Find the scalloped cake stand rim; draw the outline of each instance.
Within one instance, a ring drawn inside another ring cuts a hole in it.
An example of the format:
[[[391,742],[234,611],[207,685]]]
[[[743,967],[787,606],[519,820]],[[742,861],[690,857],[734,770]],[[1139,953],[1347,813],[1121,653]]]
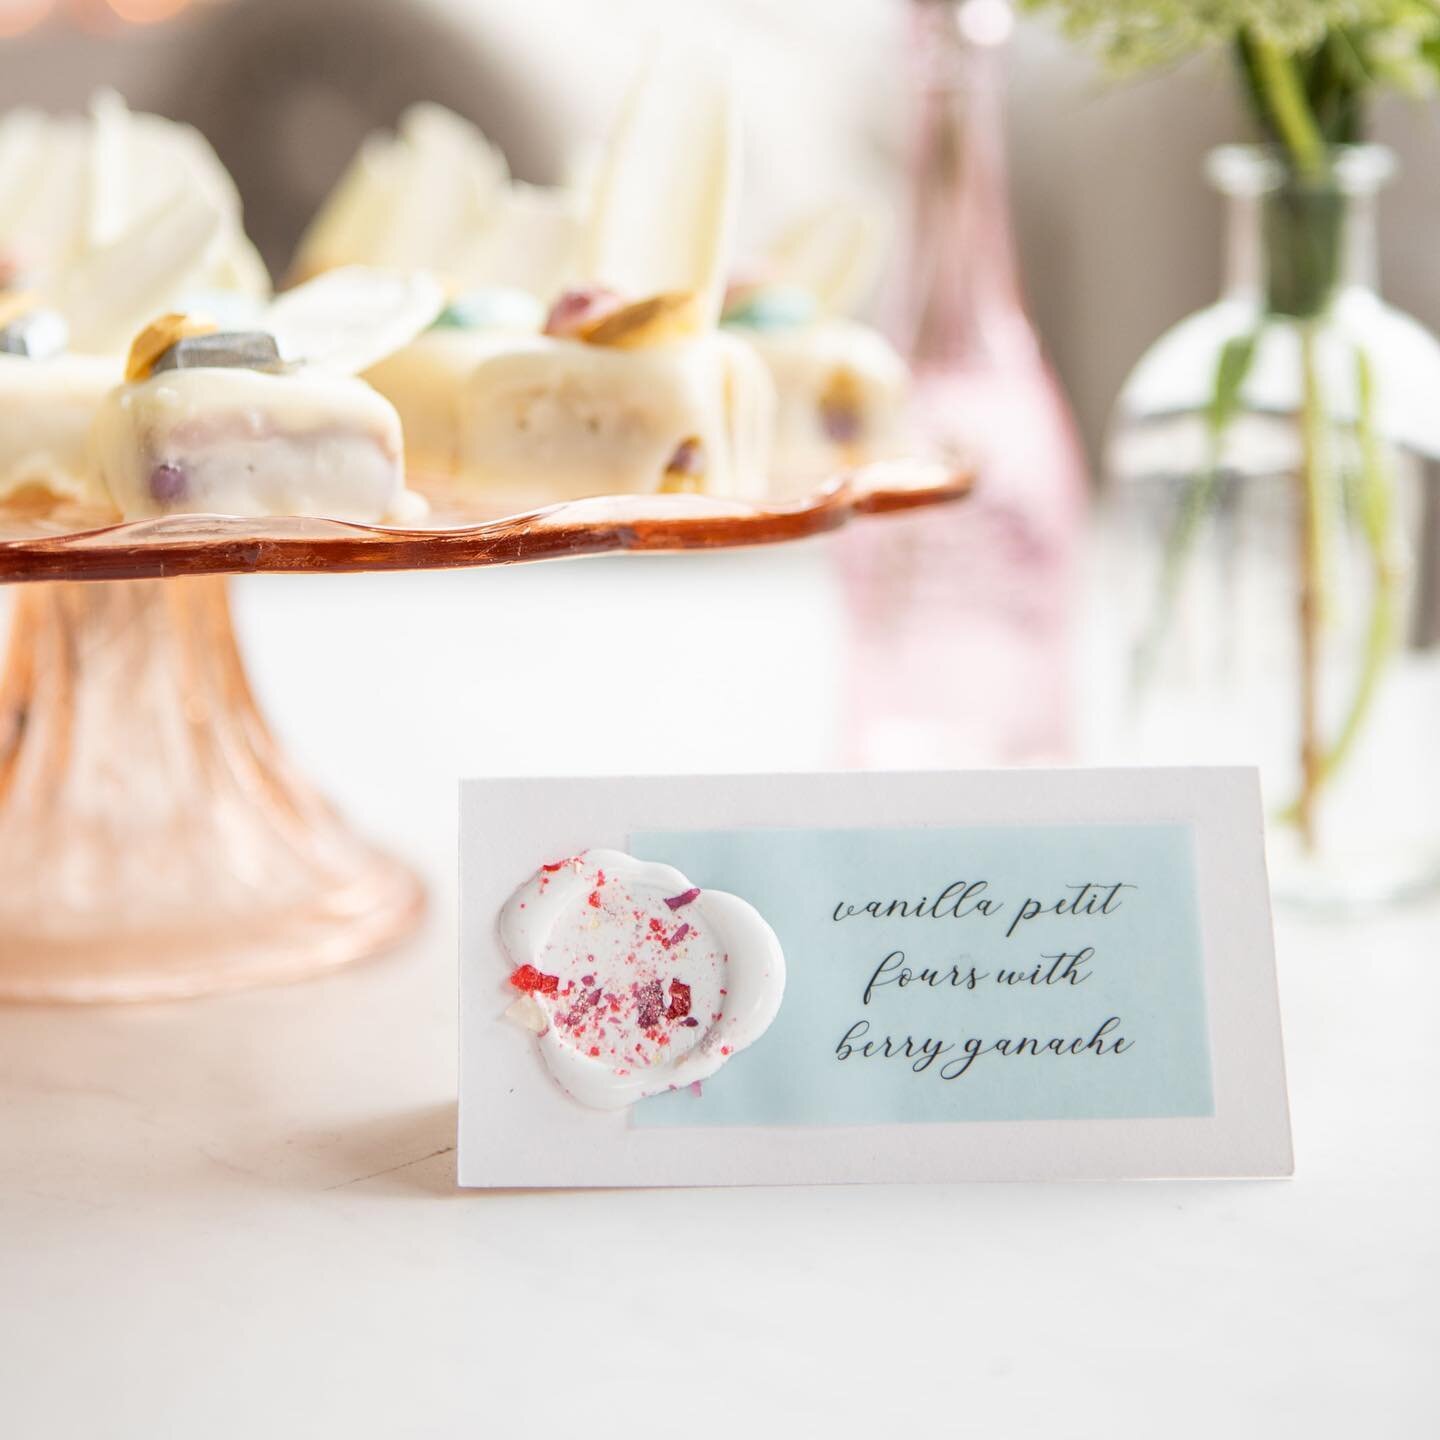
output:
[[[112,524],[61,533],[31,533],[0,540],[0,582],[165,578],[178,575],[343,572],[472,567],[595,554],[733,548],[798,540],[836,529],[857,517],[921,508],[960,500],[972,490],[973,473],[968,469],[932,462],[880,462],[827,481],[795,500],[767,505],[692,495],[606,496],[566,501],[448,528],[385,527],[306,517],[260,519],[197,515]]]

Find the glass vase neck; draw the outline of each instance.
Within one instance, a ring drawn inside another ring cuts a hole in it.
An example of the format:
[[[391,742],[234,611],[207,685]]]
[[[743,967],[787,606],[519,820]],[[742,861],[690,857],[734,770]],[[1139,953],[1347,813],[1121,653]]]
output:
[[[1211,153],[1207,163],[1208,177],[1228,201],[1223,293],[1277,314],[1301,318],[1323,312],[1342,292],[1377,289],[1376,220],[1378,192],[1395,171],[1391,151],[1376,144],[1333,148],[1323,172],[1314,178],[1297,175],[1272,149],[1260,146],[1224,146]]]
[[[1018,349],[1028,358],[1035,350],[1035,338],[1024,313],[1010,213],[1004,139],[1004,47],[1013,22],[1006,0],[911,0],[910,88],[914,98],[914,124],[910,165],[910,200],[899,285],[891,297],[887,319],[892,337],[916,368],[978,368],[1007,362]]]

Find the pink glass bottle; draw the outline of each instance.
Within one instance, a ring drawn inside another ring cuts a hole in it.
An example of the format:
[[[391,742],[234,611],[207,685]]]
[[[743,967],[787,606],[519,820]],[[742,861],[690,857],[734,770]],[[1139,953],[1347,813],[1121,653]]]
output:
[[[850,620],[845,747],[851,764],[906,767],[1034,763],[1066,759],[1071,746],[1070,653],[1088,483],[1072,415],[1025,311],[1010,218],[1004,153],[1003,53],[1013,20],[1005,0],[909,0],[913,27],[909,90],[916,106],[909,211],[886,315],[886,328],[914,371],[912,426],[917,449],[978,463],[976,494],[955,507],[856,527],[838,546]]]

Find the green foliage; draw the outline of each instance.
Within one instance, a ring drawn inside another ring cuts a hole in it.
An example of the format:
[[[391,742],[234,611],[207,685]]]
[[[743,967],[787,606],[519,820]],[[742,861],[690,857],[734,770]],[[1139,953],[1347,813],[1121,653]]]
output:
[[[1407,87],[1422,80],[1434,83],[1440,38],[1440,6],[1433,0],[1020,0],[1024,9],[1056,12],[1070,35],[1096,43],[1116,68],[1133,69],[1170,63],[1198,50],[1229,47],[1245,34],[1293,55],[1307,55],[1323,47],[1332,33],[1345,32],[1344,47],[1352,52],[1341,64],[1358,63],[1369,83],[1377,82]]]
[[[1414,95],[1431,94],[1440,84],[1440,0],[1020,0],[1025,9],[1058,13],[1066,33],[1096,45],[1116,71],[1130,71],[1170,64],[1199,51],[1228,49],[1234,56],[1244,92],[1262,138],[1281,146],[1299,172],[1313,171],[1315,157],[1327,146],[1357,143],[1365,138],[1367,98],[1382,87]]]

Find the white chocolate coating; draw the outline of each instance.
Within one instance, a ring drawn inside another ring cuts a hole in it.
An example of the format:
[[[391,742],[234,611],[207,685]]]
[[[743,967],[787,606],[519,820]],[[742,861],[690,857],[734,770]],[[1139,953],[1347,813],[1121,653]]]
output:
[[[408,460],[413,473],[441,476],[455,475],[460,467],[461,407],[466,385],[474,369],[490,356],[542,345],[541,337],[494,329],[477,330],[434,328],[365,372],[365,379],[394,405],[403,423]]]
[[[903,451],[903,416],[910,374],[902,358],[875,329],[844,319],[826,319],[813,324],[772,329],[734,328],[767,365],[777,394],[773,465],[777,479],[786,486],[810,485],[851,466],[898,455]],[[839,439],[827,429],[824,400],[838,386],[844,386],[855,401],[854,438]]]
[[[366,523],[401,522],[414,516],[418,499],[404,489],[402,432],[394,408],[359,379],[313,370],[273,375],[239,368],[166,371],[114,391],[100,408],[93,434],[97,469],[116,506],[128,520],[186,512],[242,516],[309,515]]]
[[[31,488],[64,499],[85,500],[96,498],[89,444],[90,429],[99,406],[121,378],[122,364],[117,358],[65,355],[42,359],[0,354],[0,502]]]
[[[764,367],[741,341],[720,333],[635,349],[612,349],[572,340],[491,332],[433,331],[367,374],[401,413],[417,469],[440,468],[495,493],[508,492],[558,501],[602,494],[655,493],[664,488],[666,468],[684,441],[697,440],[701,459],[695,487],[706,494],[754,499],[765,495],[774,394]]]
[[[486,490],[519,492],[558,501],[605,494],[652,494],[664,488],[666,467],[685,441],[700,441],[700,468],[693,487],[707,494],[750,499],[765,494],[774,397],[766,369],[740,340],[717,334],[623,351],[545,336],[506,336],[489,331],[434,331],[368,373],[370,381],[399,408],[419,469],[437,465]]]
[[[777,936],[755,909],[734,895],[697,888],[670,866],[643,862],[621,851],[592,850],[545,866],[517,890],[500,913],[499,929],[510,967],[508,1017],[537,1035],[542,1059],[561,1088],[578,1102],[595,1109],[620,1109],[640,1099],[710,1078],[734,1055],[759,1039],[777,1015],[784,991],[785,963]]]
[[[484,485],[533,487],[558,500],[608,493],[653,493],[662,489],[667,463],[686,439],[698,439],[704,459],[698,488],[708,494],[742,498],[762,497],[766,483],[766,438],[772,403],[768,379],[751,355],[721,335],[632,350],[609,349],[557,338],[490,356],[468,378],[462,406],[460,456],[463,473]]]

